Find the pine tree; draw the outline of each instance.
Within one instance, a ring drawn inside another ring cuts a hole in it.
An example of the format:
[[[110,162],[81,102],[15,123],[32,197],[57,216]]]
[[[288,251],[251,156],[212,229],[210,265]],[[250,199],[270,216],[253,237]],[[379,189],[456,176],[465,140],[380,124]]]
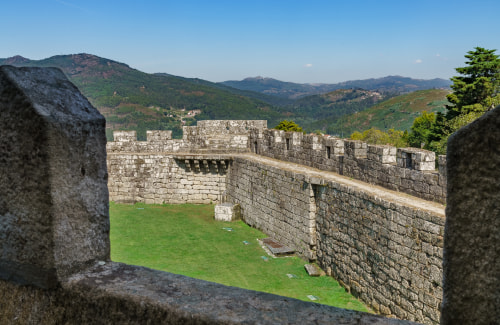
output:
[[[447,139],[453,132],[477,119],[485,112],[500,104],[500,57],[494,53],[497,51],[476,47],[473,51],[469,51],[465,56],[468,60],[465,67],[455,68],[460,75],[451,78],[453,93],[446,95],[450,105],[446,105],[447,113],[443,115],[440,111],[434,116],[424,114],[416,118],[412,127],[412,132],[408,138],[410,145],[418,147],[424,142],[424,148],[434,151],[439,154],[446,154]]]
[[[447,98],[452,105],[447,105],[448,112],[446,117],[447,121],[459,115],[490,110],[500,103],[500,61],[499,56],[495,54],[495,50],[488,50],[477,46],[473,51],[469,51],[465,57],[469,60],[465,62],[468,66],[456,68],[456,71],[461,75],[451,78],[453,93],[448,95]]]

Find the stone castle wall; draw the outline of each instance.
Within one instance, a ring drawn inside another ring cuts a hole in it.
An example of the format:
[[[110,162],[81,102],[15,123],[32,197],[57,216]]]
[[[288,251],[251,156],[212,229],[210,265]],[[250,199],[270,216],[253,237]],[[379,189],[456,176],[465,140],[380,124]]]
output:
[[[316,234],[315,214],[312,188],[303,175],[277,167],[267,166],[246,157],[236,157],[231,168],[227,182],[227,199],[231,202],[240,204],[242,216],[245,222],[277,240],[281,243],[296,250],[298,254],[310,260],[316,260]]]
[[[142,153],[149,152],[157,153],[162,152],[179,152],[188,153],[192,152],[201,153],[205,152],[214,153],[224,153],[247,152],[249,145],[249,137],[251,129],[265,129],[267,126],[267,121],[263,120],[254,120],[250,121],[242,120],[212,120],[208,121],[198,121],[198,126],[183,126],[183,139],[172,139],[172,131],[147,131],[147,141],[137,141],[136,131],[114,131],[114,141],[107,144],[107,153],[132,152],[138,152]]]
[[[249,129],[254,128],[265,128],[268,122],[259,120],[253,121],[200,121],[197,126],[188,126],[183,128],[184,134],[183,139],[172,139],[172,131],[147,131],[147,141],[137,141],[136,131],[114,131],[114,141],[107,144],[109,180],[108,185],[111,200],[120,203],[131,203],[140,202],[161,204],[166,203],[184,203],[207,204],[220,202],[226,190],[226,174],[233,157],[224,153],[246,152],[248,147]]]
[[[109,176],[109,193],[112,200],[118,203],[130,203],[143,202],[149,204],[180,204],[184,203],[207,204],[219,202],[226,189],[226,172],[231,160],[227,157],[220,156],[202,157],[194,155],[169,155],[149,153],[125,153],[117,154],[109,153],[107,161]]]
[[[414,148],[397,148],[389,146],[369,145],[360,141],[340,139],[328,136],[306,135],[299,132],[287,132],[271,129],[251,129],[250,144],[252,152],[261,155],[333,172],[350,177],[422,198],[442,203],[446,202],[446,179],[445,174],[446,156],[439,157],[439,170],[435,169],[435,152]]]
[[[115,202],[176,203],[218,203],[226,200],[241,205],[241,214],[246,223],[261,230],[281,243],[295,249],[299,255],[318,264],[337,279],[349,290],[379,313],[432,324],[439,321],[439,307],[442,297],[441,279],[442,243],[444,219],[441,212],[431,212],[409,207],[408,202],[395,203],[372,193],[370,187],[360,188],[346,185],[328,176],[332,172],[395,190],[438,201],[444,201],[443,189],[445,157],[441,157],[440,171],[434,171],[435,158],[433,153],[418,149],[367,145],[363,142],[266,129],[263,121],[206,121],[195,127],[185,127],[183,140],[171,139],[170,131],[149,131],[147,141],[136,141],[135,132],[115,132],[115,141],[108,144],[109,198]],[[313,167],[322,170],[312,176],[301,166]],[[283,161],[300,164],[294,167],[286,166]],[[266,157],[275,158],[273,166]]]
[[[244,221],[284,244],[295,249],[299,255],[318,262],[322,269],[337,279],[347,289],[379,313],[430,324],[439,322],[439,308],[442,298],[442,255],[444,224],[444,211],[442,206],[417,199],[407,202],[383,189],[369,189],[357,182],[325,172],[320,173],[284,165],[276,161],[270,161],[254,156],[236,157],[229,173],[227,188],[228,200],[240,204]]]
[[[324,186],[315,187],[317,211],[316,217],[318,264],[330,275],[334,276],[345,288],[372,307],[377,313],[394,315],[400,319],[406,319],[430,324],[439,322],[439,311],[442,298],[442,265],[444,224],[445,220],[443,211],[426,210],[386,199],[378,195],[333,181],[327,181]]]

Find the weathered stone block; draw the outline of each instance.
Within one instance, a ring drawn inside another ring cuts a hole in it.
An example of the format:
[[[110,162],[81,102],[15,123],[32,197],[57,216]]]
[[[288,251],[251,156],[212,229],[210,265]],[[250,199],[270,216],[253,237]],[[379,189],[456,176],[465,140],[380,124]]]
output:
[[[439,155],[438,158],[438,166],[439,174],[445,177],[446,177],[446,164],[447,160],[446,155]]]
[[[67,79],[60,70],[53,68],[16,68],[3,65],[0,69],[0,150],[2,154],[0,161],[0,183],[4,185],[0,190],[0,277],[22,283],[48,288],[57,286],[61,279],[99,260],[109,260],[109,228],[106,153],[105,119]]]
[[[396,156],[397,166],[403,168],[416,169],[421,171],[426,170],[435,170],[435,153],[430,151],[414,148],[398,148]]]
[[[396,162],[396,147],[379,145],[368,145],[368,159],[385,164],[397,163]]]
[[[356,140],[345,140],[344,143],[344,152],[345,156],[352,158],[366,158],[368,152],[367,143]]]
[[[113,133],[114,141],[117,142],[130,142],[137,141],[137,137],[135,129],[134,131],[114,131]]]
[[[241,214],[240,205],[238,204],[227,203],[223,203],[215,206],[215,220],[222,221],[231,221],[238,220],[241,218]]]
[[[162,131],[164,130],[147,130],[146,133],[148,142],[155,142],[171,140],[172,138],[172,131],[168,130]]]

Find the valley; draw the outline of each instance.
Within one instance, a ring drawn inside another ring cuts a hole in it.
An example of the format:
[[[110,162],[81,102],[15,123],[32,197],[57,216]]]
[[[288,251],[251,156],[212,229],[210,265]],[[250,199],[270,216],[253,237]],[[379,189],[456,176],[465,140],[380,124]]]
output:
[[[182,137],[182,126],[194,125],[198,120],[223,119],[266,119],[270,128],[285,119],[295,121],[307,132],[317,132],[346,136],[355,131],[361,131],[374,127],[384,130],[391,128],[406,130],[411,126],[413,119],[423,111],[443,111],[450,82],[442,79],[423,80],[394,76],[375,79],[348,81],[336,84],[300,84],[280,81],[270,78],[247,78],[241,81],[231,81],[216,83],[200,79],[179,77],[164,73],[148,74],[132,68],[126,64],[89,54],[56,55],[42,60],[32,60],[18,56],[0,60],[0,65],[56,67],[62,70],[65,74],[106,118],[107,124],[106,128],[108,141],[112,140],[112,130],[136,130],[140,140],[146,140],[146,130],[172,130],[174,139]]]

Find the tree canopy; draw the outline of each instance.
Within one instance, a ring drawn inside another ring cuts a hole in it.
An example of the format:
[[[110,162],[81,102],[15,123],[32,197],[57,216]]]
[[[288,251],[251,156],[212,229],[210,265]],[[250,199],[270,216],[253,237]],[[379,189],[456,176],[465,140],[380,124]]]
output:
[[[402,131],[393,129],[390,129],[386,132],[380,130],[376,128],[372,128],[363,132],[364,133],[356,132],[352,133],[350,137],[353,140],[359,140],[364,141],[370,144],[381,145],[390,145],[398,147],[405,147],[408,145],[406,140],[407,136],[406,131]]]
[[[432,150],[439,154],[445,154],[448,137],[457,130],[473,121],[489,110],[500,104],[500,58],[495,51],[477,47],[465,55],[467,59],[465,67],[455,68],[459,75],[451,78],[453,92],[447,96],[448,102],[446,114],[438,112],[436,115],[424,112],[418,117],[414,121],[408,141],[411,146],[420,147],[423,142],[425,149]]]
[[[282,130],[288,132],[292,131],[295,132],[304,132],[302,128],[293,121],[283,120],[278,125],[273,128],[275,129]]]
[[[432,130],[432,128],[435,123],[436,119],[436,115],[433,113],[428,113],[424,111],[420,116],[415,119],[411,128],[411,132],[408,137],[408,144],[413,147],[422,147],[422,143],[425,147],[425,143],[429,141],[428,140]]]
[[[500,61],[499,56],[495,54],[495,50],[488,50],[477,46],[473,51],[469,51],[465,57],[469,60],[464,63],[468,66],[456,68],[456,70],[460,75],[451,78],[452,83],[451,87],[454,92],[446,97],[452,105],[447,105],[448,112],[447,117],[448,120],[462,114],[467,114],[471,112],[487,111],[493,108],[500,103]]]

